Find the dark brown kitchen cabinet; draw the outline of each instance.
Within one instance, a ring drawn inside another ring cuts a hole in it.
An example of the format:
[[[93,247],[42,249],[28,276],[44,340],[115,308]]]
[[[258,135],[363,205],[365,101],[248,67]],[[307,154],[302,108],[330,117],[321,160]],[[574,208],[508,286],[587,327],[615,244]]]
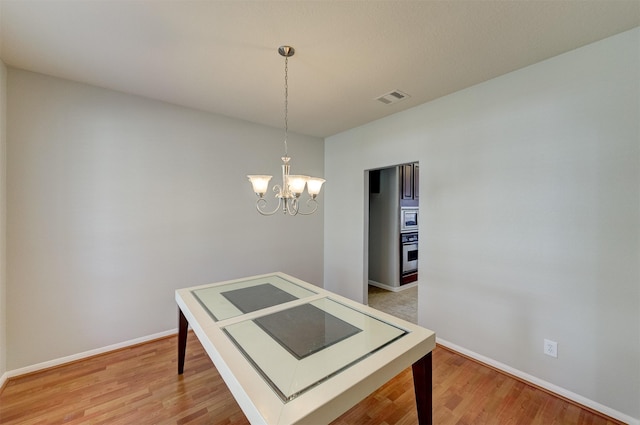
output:
[[[419,203],[419,163],[414,163],[410,164],[405,164],[400,166],[400,178],[401,186],[400,191],[401,197],[400,202],[401,206],[417,206]]]

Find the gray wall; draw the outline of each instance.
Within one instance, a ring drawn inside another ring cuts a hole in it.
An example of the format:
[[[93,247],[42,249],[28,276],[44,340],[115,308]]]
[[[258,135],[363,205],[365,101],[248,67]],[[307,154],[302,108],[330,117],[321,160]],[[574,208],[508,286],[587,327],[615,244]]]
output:
[[[400,283],[400,272],[399,243],[400,236],[399,227],[399,183],[397,167],[380,170],[380,193],[369,193],[369,229],[368,252],[369,256],[368,267],[368,280],[383,284],[383,285],[399,287]]]
[[[7,71],[6,67],[2,61],[0,61],[0,381],[6,370],[6,356],[7,352],[6,345],[6,325],[7,321],[6,308],[6,206],[6,77]]]
[[[255,198],[246,174],[272,174],[279,180],[283,130],[244,122],[59,79],[8,68],[7,149],[7,270],[7,368],[11,370],[175,329],[178,325],[174,289],[272,271],[284,271],[317,285],[323,284],[323,210],[310,217],[260,216],[255,210]],[[291,134],[289,145],[293,172],[323,176],[323,139]]]
[[[363,170],[416,160],[420,161],[420,231],[419,324],[435,331],[440,339],[534,377],[610,409],[637,424],[640,417],[640,253],[639,242],[640,220],[640,87],[640,29],[635,29],[381,120],[325,139],[325,176],[329,182],[339,181],[341,190],[326,192],[325,223],[325,288],[361,301],[364,297],[363,261],[365,220]],[[559,357],[555,359],[542,354],[544,337],[558,342]],[[350,213],[344,214],[344,205],[349,205]]]

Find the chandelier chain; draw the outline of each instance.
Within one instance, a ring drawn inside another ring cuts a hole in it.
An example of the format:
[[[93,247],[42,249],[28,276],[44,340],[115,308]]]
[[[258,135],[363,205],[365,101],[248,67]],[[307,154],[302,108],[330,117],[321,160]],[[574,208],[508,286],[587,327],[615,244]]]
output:
[[[285,149],[285,157],[288,156],[288,147],[287,143],[288,133],[288,57],[285,57],[285,96],[284,109],[285,115],[284,113],[285,135],[284,141]]]

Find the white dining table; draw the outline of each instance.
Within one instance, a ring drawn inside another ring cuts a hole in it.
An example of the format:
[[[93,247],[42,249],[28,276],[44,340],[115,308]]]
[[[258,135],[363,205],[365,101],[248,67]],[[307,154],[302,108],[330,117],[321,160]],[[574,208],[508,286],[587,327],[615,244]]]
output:
[[[283,273],[272,273],[176,290],[175,297],[179,310],[178,373],[183,374],[188,327],[192,329],[251,424],[326,424],[338,417],[406,368],[412,366],[419,424],[432,424],[432,350],[436,347],[434,332],[338,295]]]

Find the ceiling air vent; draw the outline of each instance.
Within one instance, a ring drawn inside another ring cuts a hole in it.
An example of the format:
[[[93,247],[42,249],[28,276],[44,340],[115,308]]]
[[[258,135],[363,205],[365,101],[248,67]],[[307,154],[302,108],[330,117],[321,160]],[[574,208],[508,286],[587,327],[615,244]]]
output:
[[[391,104],[396,103],[410,97],[409,95],[403,92],[398,90],[393,91],[376,98],[376,100],[387,105]]]

